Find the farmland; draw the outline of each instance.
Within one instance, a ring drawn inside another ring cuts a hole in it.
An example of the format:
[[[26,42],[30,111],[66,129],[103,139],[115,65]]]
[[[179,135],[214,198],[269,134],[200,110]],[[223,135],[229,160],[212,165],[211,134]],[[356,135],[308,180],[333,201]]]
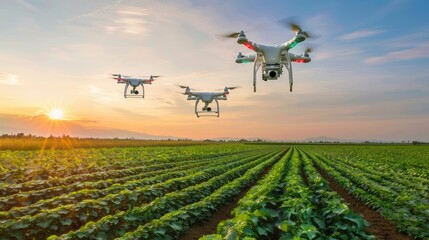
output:
[[[298,237],[302,239],[388,239],[394,237],[402,239],[423,239],[429,237],[429,156],[429,146],[310,145],[214,143],[161,146],[101,148],[82,148],[59,150],[10,150],[0,151],[0,239],[199,239],[291,239]],[[395,232],[390,235],[382,234],[376,221],[352,205],[351,199],[363,205],[387,221]],[[227,206],[233,211],[225,217],[213,219],[217,212]],[[208,222],[213,225],[211,230],[200,231],[199,228]],[[340,190],[349,195],[348,199],[343,196]]]

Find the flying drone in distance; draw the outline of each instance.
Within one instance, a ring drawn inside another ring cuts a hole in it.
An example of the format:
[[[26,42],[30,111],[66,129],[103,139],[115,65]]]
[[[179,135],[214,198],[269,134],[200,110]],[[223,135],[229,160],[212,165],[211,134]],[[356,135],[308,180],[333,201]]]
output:
[[[144,92],[145,94],[144,88],[144,84],[152,84],[153,81],[160,76],[156,76],[150,75],[149,78],[139,78],[127,76],[123,76],[120,74],[111,74],[113,79],[117,80],[118,85],[119,84],[125,84],[124,91],[124,97],[127,98],[140,98],[140,97],[144,98]],[[142,90],[141,95],[140,93],[137,89],[140,85]],[[131,86],[132,88],[128,94],[128,87]]]
[[[185,89],[185,92],[181,94],[188,96],[187,100],[195,100],[195,113],[197,117],[204,116],[214,116],[219,117],[220,113],[219,103],[218,100],[227,100],[227,95],[229,94],[229,90],[232,90],[238,88],[236,87],[226,87],[220,92],[199,92],[191,91],[190,87],[188,86],[183,86],[179,85],[179,87]],[[204,106],[203,106],[201,111],[198,111],[198,105],[200,101],[204,102]],[[214,110],[209,106],[213,101],[213,99],[216,103],[216,109]]]
[[[301,27],[287,19],[280,21],[283,24],[288,24],[292,31],[296,32],[295,36],[290,40],[282,44],[272,46],[259,44],[249,41],[243,31],[223,35],[223,37],[230,38],[236,38],[237,43],[245,46],[249,49],[254,51],[256,53],[245,55],[239,53],[236,58],[236,63],[247,63],[254,62],[253,73],[253,80],[254,92],[256,92],[256,74],[260,67],[262,67],[262,78],[264,81],[271,80],[277,80],[282,75],[284,66],[288,70],[289,74],[289,80],[290,92],[292,92],[293,81],[292,66],[292,62],[301,63],[307,63],[311,61],[309,54],[312,50],[311,48],[307,48],[302,55],[297,55],[289,52],[289,50],[296,46],[298,43],[302,42],[306,39],[312,36],[307,32],[302,30]]]

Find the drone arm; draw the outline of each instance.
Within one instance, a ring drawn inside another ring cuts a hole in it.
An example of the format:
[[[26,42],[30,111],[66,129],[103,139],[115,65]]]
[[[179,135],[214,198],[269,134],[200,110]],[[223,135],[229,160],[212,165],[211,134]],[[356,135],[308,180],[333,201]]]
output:
[[[237,43],[240,44],[244,45],[245,46],[249,49],[255,51],[259,51],[259,49],[258,44],[254,43],[250,41],[248,41],[247,37],[246,37],[243,32],[243,35],[238,37],[237,39]]]
[[[291,62],[302,63],[308,63],[312,60],[311,59],[308,55],[302,54],[304,55],[296,55],[292,53],[287,52],[283,55],[282,56],[282,61],[287,61],[287,57],[289,57]]]
[[[227,96],[223,94],[221,95],[215,96],[213,99],[217,101],[218,100],[227,100]]]
[[[294,38],[288,41],[281,45],[284,51],[285,50],[289,50],[296,46],[299,43],[305,40],[305,38],[302,34],[298,33],[294,37]]]
[[[249,49],[255,51],[259,51],[259,49],[258,44],[254,43],[250,41],[247,41],[242,44],[247,47]]]
[[[243,64],[241,63],[246,63],[255,62],[257,57],[257,56],[256,52],[255,54],[244,55],[243,56],[240,52],[236,59],[236,63]]]

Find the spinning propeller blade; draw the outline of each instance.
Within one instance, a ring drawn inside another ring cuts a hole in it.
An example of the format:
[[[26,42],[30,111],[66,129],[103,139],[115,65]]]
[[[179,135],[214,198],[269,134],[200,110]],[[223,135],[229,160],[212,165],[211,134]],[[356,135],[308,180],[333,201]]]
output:
[[[189,86],[179,85],[177,86],[184,89],[189,88]]]
[[[311,38],[315,36],[307,31],[302,31],[302,29],[299,24],[295,21],[294,17],[288,17],[283,19],[282,19],[278,22],[285,27],[289,28],[294,32],[299,32],[303,34],[306,38]]]
[[[241,87],[235,86],[233,87],[225,87],[229,90],[233,90]],[[214,89],[217,91],[223,91],[226,89],[224,88],[222,89]]]
[[[221,38],[235,38],[239,37],[240,33],[241,35],[241,30],[240,32],[236,32],[228,33],[220,35]],[[247,33],[250,31],[242,31],[244,33],[242,34]]]
[[[236,86],[234,87],[228,87],[227,86],[228,90],[233,90],[241,87]]]
[[[234,33],[230,33],[221,35],[222,37],[227,38],[237,38],[239,36],[240,32],[232,32]]]

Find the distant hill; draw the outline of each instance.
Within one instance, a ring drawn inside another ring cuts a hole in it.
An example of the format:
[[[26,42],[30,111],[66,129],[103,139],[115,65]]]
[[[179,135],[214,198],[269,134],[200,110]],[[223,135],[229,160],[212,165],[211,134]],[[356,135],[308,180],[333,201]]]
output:
[[[324,136],[321,136],[317,137],[312,137],[304,139],[298,142],[348,142],[352,143],[371,142],[384,142],[382,143],[389,142],[393,142],[391,141],[380,140],[374,139],[341,139]]]

